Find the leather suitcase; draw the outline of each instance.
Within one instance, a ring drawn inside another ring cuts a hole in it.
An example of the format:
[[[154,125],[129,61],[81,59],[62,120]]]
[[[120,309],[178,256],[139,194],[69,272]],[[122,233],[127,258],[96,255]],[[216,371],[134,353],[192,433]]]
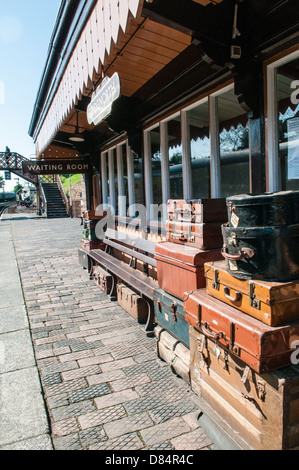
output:
[[[132,290],[123,284],[119,284],[117,287],[117,296],[118,304],[128,313],[141,324],[145,324],[147,321],[149,312],[147,302],[141,297]]]
[[[185,292],[205,287],[206,283],[204,272],[204,263],[208,261],[214,261],[222,259],[221,253],[221,249],[213,250],[200,250],[187,246],[174,244],[170,242],[161,242],[156,245],[155,259],[157,260],[157,278],[159,287],[180,300],[183,300]]]
[[[261,375],[248,368],[245,364],[233,355],[198,332],[190,326],[190,363],[191,387],[195,393],[207,403],[219,417],[224,428],[229,429],[242,438],[247,450],[299,450],[299,413],[298,409],[299,389],[299,369],[292,366]]]
[[[90,230],[94,232],[95,232],[97,223],[98,223],[98,220],[84,220],[83,223],[83,229],[86,230]]]
[[[159,326],[154,329],[154,333],[156,338],[156,349],[158,357],[169,365],[172,371],[190,385],[190,352],[188,348],[176,338],[167,331]]]
[[[108,295],[110,295],[112,291],[113,287],[113,279],[112,275],[111,275],[99,266],[94,266],[92,270],[91,277],[94,282],[102,291]]]
[[[83,232],[83,239],[86,240],[93,241],[97,241],[98,239],[94,230],[84,229]]]
[[[208,338],[212,340],[240,359],[256,372],[260,374],[291,365],[292,351],[294,341],[299,341],[299,322],[295,322],[291,324],[279,327],[271,327],[267,325],[208,295],[205,289],[202,289],[185,295],[184,307],[187,322],[202,333]]]
[[[89,210],[84,212],[83,216],[85,220],[94,220],[98,221],[103,219],[103,218],[107,216],[107,212],[102,212],[104,213],[100,216],[101,215],[96,215],[96,211],[92,210]]]
[[[266,193],[262,195],[250,195],[246,194],[234,196],[227,198],[228,217],[229,225],[234,228],[241,227],[255,227],[289,225],[293,225],[299,223],[299,191],[284,191],[275,193]]]
[[[168,221],[191,223],[198,223],[200,224],[210,222],[227,222],[227,212],[226,199],[220,199],[184,200],[169,200],[167,205]]]
[[[224,245],[222,251],[222,255],[227,261],[227,270],[234,276],[240,279],[262,279],[275,282],[281,282],[299,279],[299,224],[290,226],[270,227],[232,228],[224,224],[222,228]]]
[[[170,242],[191,246],[203,250],[221,248],[223,244],[222,231],[221,227],[223,222],[203,223],[205,224],[177,222],[167,221],[165,227],[167,239]]]
[[[81,242],[81,247],[83,250],[87,250],[87,251],[95,249],[99,249],[104,251],[106,246],[105,243],[99,240],[95,241],[86,240],[82,239]]]
[[[289,322],[299,320],[299,281],[279,283],[256,280],[240,280],[231,275],[226,269],[226,265],[225,261],[218,261],[205,263],[206,289],[208,294],[224,302],[257,319],[270,326],[280,326]]]
[[[184,304],[176,298],[168,294],[161,289],[156,289],[154,293],[154,302],[156,321],[159,325],[169,332],[176,338],[182,342],[185,346],[189,347],[189,324],[185,320]]]

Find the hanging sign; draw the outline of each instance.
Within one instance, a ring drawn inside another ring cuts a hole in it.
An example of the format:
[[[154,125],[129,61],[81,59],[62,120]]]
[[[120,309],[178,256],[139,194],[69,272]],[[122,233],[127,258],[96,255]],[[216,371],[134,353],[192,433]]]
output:
[[[121,90],[120,78],[117,72],[110,78],[106,77],[103,81],[100,86],[95,92],[92,96],[91,101],[87,109],[87,118],[90,125],[92,124],[97,125],[110,114],[112,109],[112,105],[115,100],[119,98]]]
[[[23,161],[22,166],[23,174],[45,175],[58,174],[84,174],[92,172],[92,165],[89,159],[80,159],[76,160],[58,160],[36,161]]]

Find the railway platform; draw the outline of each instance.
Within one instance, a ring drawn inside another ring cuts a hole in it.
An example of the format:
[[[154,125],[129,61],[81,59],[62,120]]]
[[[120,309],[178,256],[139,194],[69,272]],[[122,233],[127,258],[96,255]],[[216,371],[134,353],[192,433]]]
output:
[[[195,395],[184,381],[173,374],[168,366],[157,358],[154,338],[148,338],[138,323],[90,281],[87,272],[80,267],[77,255],[83,228],[78,219],[48,219],[29,214],[6,214],[0,221],[1,262],[0,267],[1,300],[0,311],[0,450],[36,450],[163,451],[183,451],[218,450],[216,445],[197,421],[200,411]]]

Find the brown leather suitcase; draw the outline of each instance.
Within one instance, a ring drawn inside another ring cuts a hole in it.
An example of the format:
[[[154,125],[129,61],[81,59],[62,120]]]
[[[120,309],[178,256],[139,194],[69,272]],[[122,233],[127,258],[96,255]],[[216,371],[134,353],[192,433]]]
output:
[[[223,428],[230,430],[243,439],[244,448],[252,450],[299,450],[299,372],[298,368],[291,366],[262,375],[258,374],[229,352],[206,337],[190,326],[190,365],[191,387],[196,394],[218,415]]]
[[[169,200],[167,206],[168,220],[172,221],[192,223],[199,223],[199,224],[218,221],[219,222],[227,222],[227,211],[226,198],[220,199],[185,200]]]
[[[88,210],[90,211],[85,211],[83,215],[83,218],[87,221],[97,220],[97,221],[101,220],[105,217],[107,216],[107,212],[102,212],[104,213],[100,216],[101,215],[96,215],[96,211],[92,210]]]
[[[128,313],[141,324],[145,324],[147,322],[149,311],[148,306],[146,301],[132,290],[122,283],[117,286],[117,296],[118,304]]]
[[[212,250],[201,250],[183,245],[177,245],[170,242],[157,243],[155,258],[157,261],[157,279],[160,288],[177,298],[183,300],[185,292],[194,290],[205,287],[206,283],[204,272],[204,263],[210,260],[218,260],[222,258],[220,249]]]
[[[113,279],[112,275],[111,275],[99,266],[94,266],[92,270],[91,277],[94,282],[102,291],[108,295],[110,295],[112,291],[113,285]]]
[[[222,248],[223,244],[222,227],[222,222],[217,222],[200,224],[196,223],[190,223],[167,221],[165,227],[167,239],[170,242],[194,247],[202,250]]]
[[[94,241],[82,239],[81,242],[81,248],[88,251],[91,250],[95,249],[99,249],[104,251],[106,246],[104,242],[100,241]]]
[[[287,282],[281,283],[256,280],[241,280],[234,277],[227,271],[225,261],[218,261],[205,263],[206,288],[208,294],[228,304],[257,319],[270,326],[280,326],[289,322],[299,320],[299,280],[295,282]]]
[[[256,372],[260,374],[291,365],[291,361],[294,341],[299,341],[299,322],[295,322],[291,324],[279,327],[271,327],[208,295],[205,288],[185,295],[184,308],[186,315],[186,321],[192,326],[197,329],[207,337],[227,350],[240,359]]]

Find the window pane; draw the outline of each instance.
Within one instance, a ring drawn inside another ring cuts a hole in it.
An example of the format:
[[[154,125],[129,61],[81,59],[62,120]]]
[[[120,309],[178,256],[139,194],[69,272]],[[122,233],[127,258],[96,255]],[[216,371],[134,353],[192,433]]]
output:
[[[138,204],[144,204],[143,191],[143,172],[142,161],[137,154],[133,152],[134,166],[134,171],[135,191],[135,203]]]
[[[247,114],[240,105],[232,89],[218,97],[218,110],[220,141],[221,180],[222,197],[227,197],[232,195],[250,193],[249,151],[249,130]]]
[[[160,205],[162,202],[162,191],[161,168],[161,161],[160,138],[160,131],[159,127],[158,127],[151,131],[150,132],[151,145],[152,167],[153,193],[153,203]]]
[[[169,158],[170,180],[170,199],[183,199],[183,186],[182,163],[182,150],[181,127],[181,120],[179,115],[177,118],[171,120],[167,123],[168,133],[168,141],[169,147],[168,154]]]
[[[209,126],[209,114],[208,101],[188,111],[188,116],[190,128],[191,165],[192,171],[192,179],[193,189],[192,193],[194,199],[209,198],[211,194],[210,181],[210,149]]]
[[[299,190],[299,108],[298,99],[296,99],[296,91],[294,83],[299,77],[299,58],[298,58],[278,68],[277,73],[277,89],[278,111],[279,153],[279,176],[282,190]]]
[[[123,194],[119,194],[119,196],[124,196],[125,198],[125,207],[123,206],[122,211],[126,216],[128,208],[129,203],[128,192],[128,181],[127,160],[127,148],[126,144],[122,144],[121,147],[122,160],[123,168]],[[123,204],[123,200],[122,203]]]

